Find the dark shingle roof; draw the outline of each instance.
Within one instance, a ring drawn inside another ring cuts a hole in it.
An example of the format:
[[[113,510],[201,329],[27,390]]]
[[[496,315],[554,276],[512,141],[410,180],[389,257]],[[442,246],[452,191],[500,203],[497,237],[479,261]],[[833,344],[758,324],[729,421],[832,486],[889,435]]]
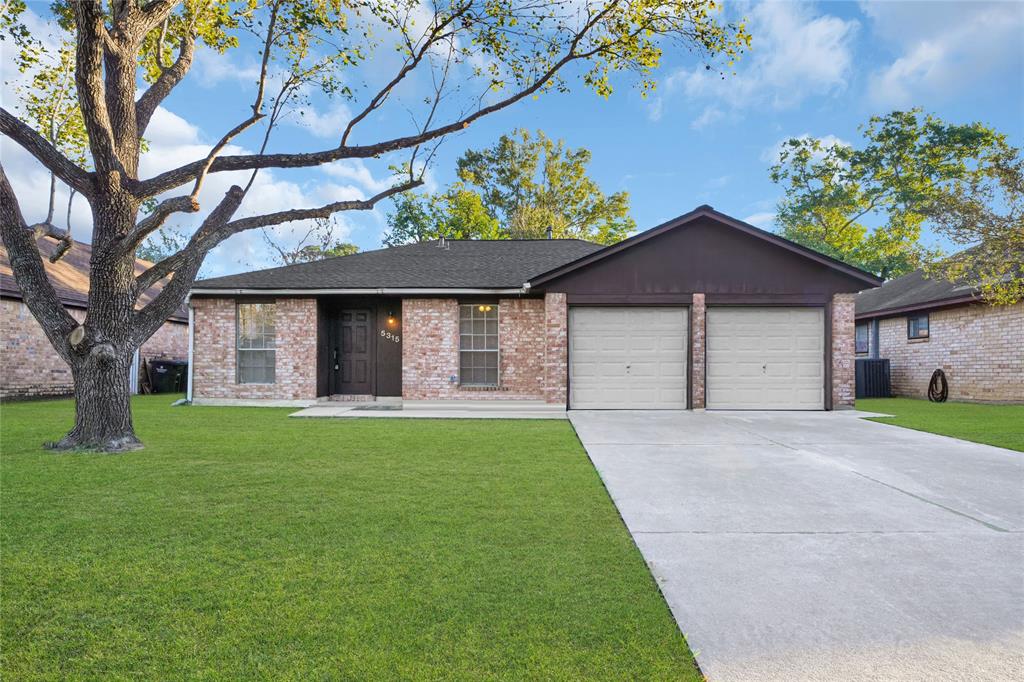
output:
[[[57,249],[58,241],[49,237],[41,237],[37,241],[46,273],[60,300],[66,306],[77,308],[85,308],[88,303],[89,279],[92,248],[90,244],[76,241],[71,249],[56,263],[50,263],[49,256]],[[21,299],[21,292],[13,274],[5,245],[0,242],[0,296]],[[141,294],[139,298],[139,306],[147,304],[162,290],[163,283],[158,283]],[[182,306],[168,318],[180,322],[188,321],[187,312]],[[140,274],[151,266],[151,262],[136,258],[135,275]]]
[[[197,281],[194,289],[336,289],[419,288],[429,289],[468,288],[495,289],[520,287],[532,277],[601,249],[601,245],[574,239],[549,240],[447,240],[443,249],[436,241],[393,247],[311,262]]]
[[[860,292],[857,296],[855,303],[857,317],[888,310],[898,310],[933,307],[944,303],[976,296],[977,290],[970,285],[954,283],[939,278],[929,279],[925,277],[923,270],[918,270],[889,281],[876,288]]]

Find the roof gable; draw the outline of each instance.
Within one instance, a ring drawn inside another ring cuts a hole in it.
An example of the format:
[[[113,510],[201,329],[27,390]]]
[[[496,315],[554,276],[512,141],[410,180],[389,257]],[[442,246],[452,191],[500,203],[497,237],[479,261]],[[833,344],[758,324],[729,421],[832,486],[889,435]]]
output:
[[[736,246],[747,242],[769,247],[767,253],[787,252],[790,256],[787,260],[791,267],[806,267],[813,263],[815,272],[827,273],[828,277],[844,283],[843,290],[856,291],[867,286],[876,286],[882,281],[878,277],[813,250],[719,212],[706,204],[688,213],[582,258],[533,278],[530,282],[531,286],[545,286],[574,272],[593,267],[600,262],[644,245],[652,240],[658,240],[659,245],[664,246],[666,235],[694,228],[702,228],[704,238],[718,229],[719,239],[713,239],[696,253],[691,249],[673,255],[684,257],[693,255],[689,278],[694,279],[692,270],[710,266],[715,269],[728,265],[728,260],[739,255],[734,253],[714,253],[722,247],[717,242],[724,241]],[[706,287],[692,286],[689,291],[712,291]],[[731,240],[727,232],[734,233]],[[735,239],[741,235],[747,239]]]

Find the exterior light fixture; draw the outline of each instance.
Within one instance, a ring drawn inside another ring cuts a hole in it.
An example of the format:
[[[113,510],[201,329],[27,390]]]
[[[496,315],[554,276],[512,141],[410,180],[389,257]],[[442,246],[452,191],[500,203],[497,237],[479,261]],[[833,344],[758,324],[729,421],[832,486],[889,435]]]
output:
[[[391,327],[395,326],[396,322],[396,317],[395,319],[394,311],[389,309],[387,316],[387,326]]]

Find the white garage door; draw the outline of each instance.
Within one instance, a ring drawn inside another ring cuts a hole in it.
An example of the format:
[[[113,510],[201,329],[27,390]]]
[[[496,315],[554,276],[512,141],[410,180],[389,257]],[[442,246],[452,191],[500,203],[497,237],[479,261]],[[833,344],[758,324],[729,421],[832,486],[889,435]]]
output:
[[[686,409],[688,309],[679,307],[652,308],[642,307],[616,307],[604,308],[583,307],[569,309],[569,325],[570,406],[579,409]]]
[[[713,409],[796,409],[819,410],[824,408],[824,316],[822,308],[768,308],[725,307],[708,309],[706,316],[706,407]]]

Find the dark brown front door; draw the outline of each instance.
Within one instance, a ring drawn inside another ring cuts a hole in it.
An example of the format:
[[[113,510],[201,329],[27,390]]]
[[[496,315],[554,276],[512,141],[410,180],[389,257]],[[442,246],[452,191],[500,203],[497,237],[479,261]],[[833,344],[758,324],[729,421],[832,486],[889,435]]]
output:
[[[337,337],[338,341],[338,354],[335,384],[337,393],[346,394],[373,394],[373,338],[372,334],[373,318],[371,311],[367,309],[342,309],[339,316]]]

